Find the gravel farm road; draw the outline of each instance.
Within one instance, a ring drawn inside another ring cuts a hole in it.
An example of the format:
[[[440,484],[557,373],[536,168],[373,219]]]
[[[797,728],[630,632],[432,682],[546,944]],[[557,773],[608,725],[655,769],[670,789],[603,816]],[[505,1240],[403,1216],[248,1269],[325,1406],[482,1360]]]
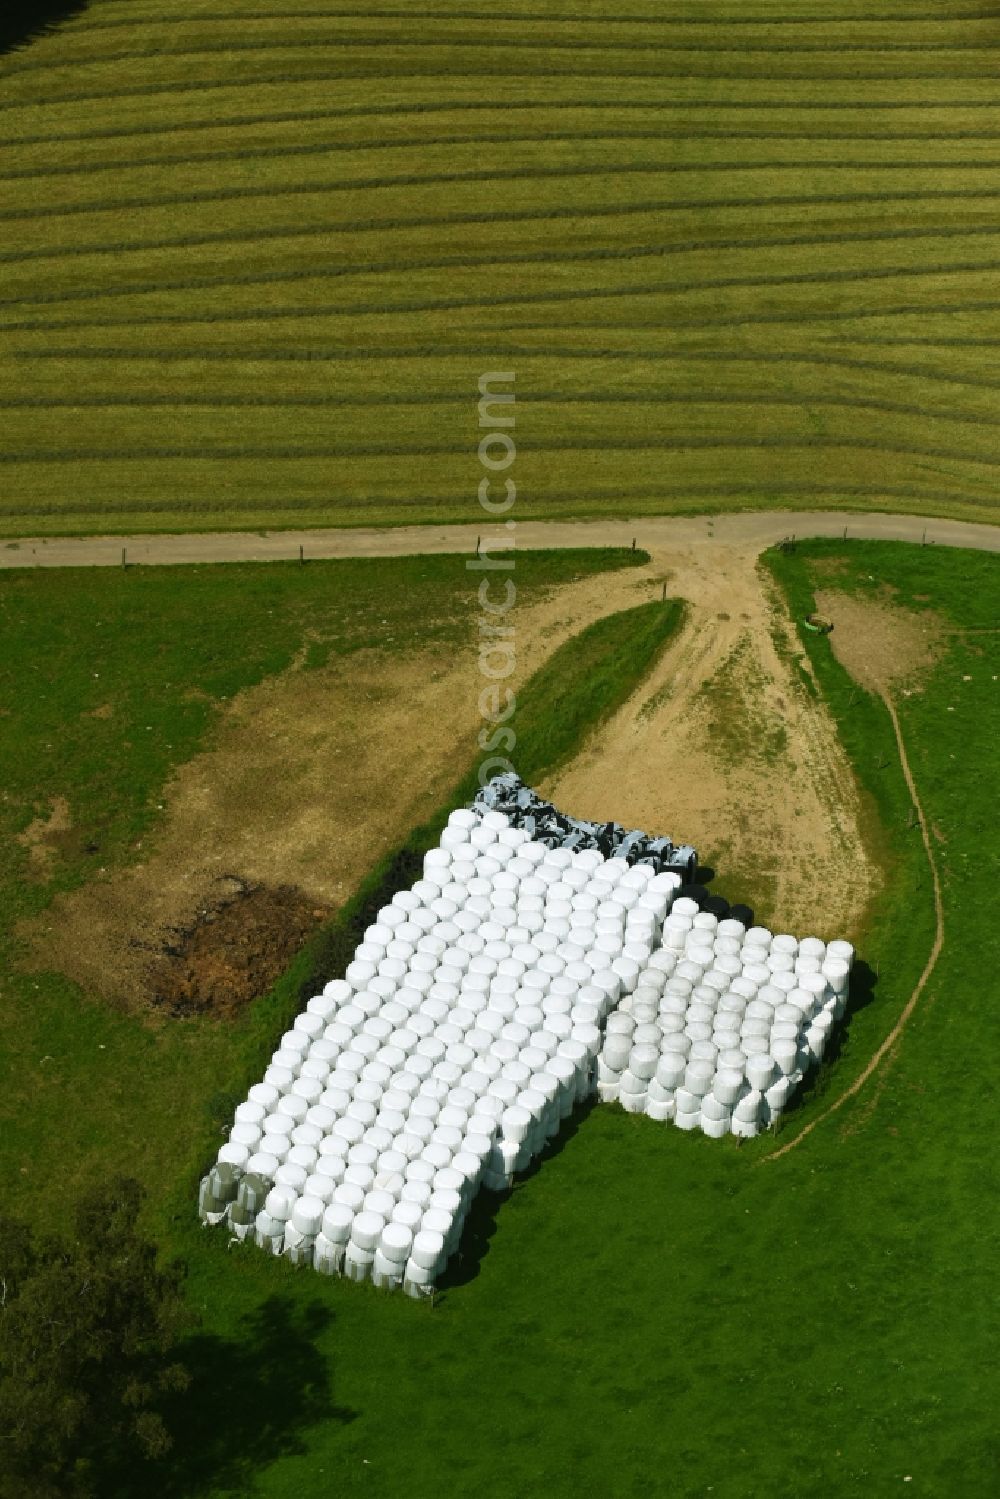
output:
[[[293,531],[118,535],[13,539],[0,544],[0,568],[91,566],[121,566],[123,549],[129,565],[157,565],[251,561],[298,560],[300,546],[307,560],[474,551],[480,536],[484,547],[507,545],[533,549],[636,544],[650,551],[670,550],[671,545],[744,547],[756,553],[786,537],[847,536],[851,538],[895,540],[1000,551],[1000,526],[875,512],[740,512],[705,515],[563,521],[487,522],[469,524]]]

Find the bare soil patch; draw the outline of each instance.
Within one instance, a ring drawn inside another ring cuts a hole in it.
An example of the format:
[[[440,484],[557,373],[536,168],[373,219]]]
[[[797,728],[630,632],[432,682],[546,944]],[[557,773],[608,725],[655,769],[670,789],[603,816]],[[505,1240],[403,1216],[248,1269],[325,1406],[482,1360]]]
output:
[[[52,799],[49,816],[35,818],[16,840],[28,853],[30,878],[40,881],[47,880],[56,855],[72,835],[73,827],[69,804],[63,796],[57,796]]]
[[[223,964],[210,954],[266,908],[263,895],[238,899],[201,937],[202,913],[219,911],[220,888],[233,879],[252,891],[297,891],[304,909],[336,912],[373,862],[392,847],[403,830],[431,811],[449,788],[463,731],[462,694],[455,689],[453,664],[439,653],[413,652],[398,656],[367,652],[314,671],[293,668],[242,693],[221,708],[210,746],[179,768],[160,795],[165,809],[133,865],[107,870],[76,891],[60,896],[27,929],[33,966],[59,969],[87,989],[127,1008],[229,1009],[246,999],[247,971],[257,977],[261,994],[297,949],[287,942],[287,904],[280,901],[273,932],[277,967],[257,957],[233,984],[231,1002],[222,997]],[[193,978],[176,975],[178,934],[188,933],[198,959]],[[319,920],[291,927],[303,941]],[[205,994],[196,993],[198,979],[206,980]]]
[[[209,1012],[220,1018],[229,1018],[274,984],[328,912],[293,887],[248,886],[242,880],[232,880],[233,892],[201,910],[192,925],[165,941],[163,950],[152,958],[148,969],[149,1003],[173,1017]]]
[[[933,665],[945,648],[949,634],[949,627],[933,611],[916,612],[882,598],[866,598],[836,590],[819,590],[816,594],[817,610],[833,622],[834,627],[829,637],[834,654],[852,677],[865,689],[885,696],[894,688],[911,682]]]
[[[28,967],[60,970],[93,993],[128,1009],[176,1013],[211,1010],[225,1015],[268,988],[321,919],[308,911],[334,915],[376,861],[396,847],[407,829],[431,816],[475,754],[481,687],[475,641],[460,650],[364,651],[306,670],[304,650],[288,671],[239,694],[222,707],[209,745],[178,770],[159,797],[165,810],[134,865],[104,871],[77,891],[57,896],[47,911],[20,930],[29,947]],[[650,597],[659,583],[649,568],[569,584],[514,614],[517,654],[516,688],[563,641],[590,620]],[[229,879],[254,892],[218,909]],[[278,891],[296,891],[298,904],[274,899]],[[264,961],[268,941],[275,947],[274,963]]]

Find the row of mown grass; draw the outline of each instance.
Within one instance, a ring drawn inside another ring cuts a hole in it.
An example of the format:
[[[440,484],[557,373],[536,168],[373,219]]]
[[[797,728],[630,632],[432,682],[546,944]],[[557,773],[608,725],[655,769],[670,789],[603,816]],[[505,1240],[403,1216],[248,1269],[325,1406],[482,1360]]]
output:
[[[569,17],[551,0],[507,4],[501,13],[442,3],[423,13],[419,35],[398,3],[312,9],[287,1],[208,0],[175,8],[97,0],[62,27],[0,61],[3,487],[0,534],[369,524],[454,519],[468,499],[469,456],[478,444],[477,381],[486,368],[517,371],[520,504],[526,517],[816,506],[992,517],[997,473],[996,189],[1000,20],[956,3],[916,16],[871,0],[830,11],[816,0],[789,0],[764,17],[723,2],[628,11],[593,2]]]

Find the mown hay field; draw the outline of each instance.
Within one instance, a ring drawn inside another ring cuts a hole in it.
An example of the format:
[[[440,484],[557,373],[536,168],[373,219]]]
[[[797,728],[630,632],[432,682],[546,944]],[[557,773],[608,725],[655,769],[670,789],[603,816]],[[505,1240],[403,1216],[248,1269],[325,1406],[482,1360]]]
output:
[[[435,2],[417,17],[396,2],[309,8],[282,0],[190,0],[165,9],[146,0],[95,0],[58,28],[0,59],[0,472],[0,534],[461,520],[476,518],[477,379],[486,369],[516,372],[519,514],[557,516],[819,505],[994,519],[998,469],[1000,15],[960,0],[917,9],[892,0],[785,0],[765,10],[727,3],[558,7],[549,0],[506,0],[502,10]]]

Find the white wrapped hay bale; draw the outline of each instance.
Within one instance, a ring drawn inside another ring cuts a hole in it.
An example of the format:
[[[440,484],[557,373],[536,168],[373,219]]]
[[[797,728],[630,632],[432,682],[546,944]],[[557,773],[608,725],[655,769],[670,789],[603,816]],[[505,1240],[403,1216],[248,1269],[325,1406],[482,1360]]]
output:
[[[423,877],[379,911],[344,974],[311,999],[281,1040],[263,1082],[238,1110],[224,1163],[238,1172],[256,1164],[271,1187],[265,1203],[257,1193],[238,1213],[263,1246],[321,1270],[423,1294],[455,1249],[470,1206],[481,1185],[500,1191],[556,1136],[562,1120],[594,1090],[603,1024],[623,994],[633,993],[656,948],[679,878],[604,858],[597,850],[541,846],[497,811],[454,814],[438,847],[425,857]],[[638,1069],[651,1077],[658,1060],[657,1032],[639,1032]],[[653,968],[653,1016],[665,974]],[[224,1211],[205,1187],[204,1210]]]
[[[662,920],[661,940],[633,987],[631,982],[608,1022],[598,1061],[598,1094],[602,1101],[619,1103],[629,1112],[646,1112],[651,1118],[718,1137],[730,1132],[748,1138],[779,1119],[806,1072],[821,1060],[836,1021],[844,1013],[853,950],[850,944],[778,933],[699,910],[692,898],[680,897]],[[656,1045],[660,1057],[642,1095],[641,1082],[649,1065],[645,1047]]]
[[[454,1253],[478,1190],[505,1190],[554,1137],[576,1104],[594,1094],[683,1129],[751,1136],[780,1114],[807,1067],[819,1059],[846,996],[852,951],[719,919],[677,892],[681,876],[585,847],[545,846],[500,811],[481,808],[453,814],[437,848],[427,852],[421,879],[377,912],[343,977],[326,984],[282,1037],[264,1076],[240,1106],[216,1167],[233,1173],[240,1190],[206,1178],[199,1204],[206,1221],[229,1219],[234,1233],[315,1269],[425,1296]]]

